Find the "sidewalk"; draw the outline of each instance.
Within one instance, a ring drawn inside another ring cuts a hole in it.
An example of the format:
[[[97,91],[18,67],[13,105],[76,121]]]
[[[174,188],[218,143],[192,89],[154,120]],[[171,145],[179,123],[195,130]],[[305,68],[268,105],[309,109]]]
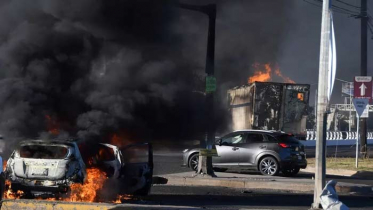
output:
[[[343,169],[326,169],[326,174],[329,175],[344,176],[348,177],[363,178],[372,178],[373,180],[373,172],[371,171],[358,171]],[[313,173],[314,175],[315,169],[314,167],[307,166],[307,168],[306,169],[302,169],[303,172]]]
[[[297,178],[282,177],[278,176],[273,177],[258,175],[214,172],[217,177],[213,178],[201,175],[195,176],[195,173],[191,172],[180,173],[163,175],[154,179],[155,184],[162,184],[161,181],[163,179],[163,184],[179,186],[214,186],[247,189],[265,189],[298,192],[313,192],[314,188],[314,181],[310,178],[301,179]],[[368,194],[373,193],[372,186],[369,185],[338,182],[336,189],[338,193],[357,193]]]

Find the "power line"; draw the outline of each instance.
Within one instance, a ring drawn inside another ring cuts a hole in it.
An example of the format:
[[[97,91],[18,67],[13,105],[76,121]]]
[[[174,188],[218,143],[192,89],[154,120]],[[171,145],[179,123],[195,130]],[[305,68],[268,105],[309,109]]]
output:
[[[339,13],[355,16],[360,14],[358,12],[349,10],[345,8],[340,7],[335,5],[331,5],[331,6],[333,10],[334,11]],[[305,0],[303,0],[307,3],[311,4],[315,6],[321,7],[321,5],[313,3],[314,2],[310,2]],[[313,0],[320,3],[322,3],[322,0]]]
[[[320,8],[322,8],[322,6],[312,2],[306,1],[308,0],[302,0],[305,2]]]
[[[360,9],[361,7],[356,6],[345,2],[340,0],[336,0],[336,1],[341,3],[342,4],[347,5],[353,7],[357,9]]]

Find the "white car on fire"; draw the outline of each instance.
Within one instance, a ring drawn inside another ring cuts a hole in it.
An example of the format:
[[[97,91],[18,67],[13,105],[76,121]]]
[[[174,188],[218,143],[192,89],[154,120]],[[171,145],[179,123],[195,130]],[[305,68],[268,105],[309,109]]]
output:
[[[114,184],[118,189],[114,193],[122,194],[145,195],[149,193],[152,184],[153,164],[152,148],[150,144],[146,143],[131,145],[121,148],[114,145],[101,143],[83,143],[78,145],[76,141],[64,140],[30,140],[21,142],[11,155],[6,165],[5,176],[11,183],[11,189],[14,193],[20,190],[24,192],[25,196],[55,196],[61,193],[67,193],[72,183],[79,183],[84,184],[87,177],[86,166],[98,168],[105,173],[108,178],[104,188],[111,188]]]
[[[76,142],[68,141],[59,141],[55,140],[51,141],[41,140],[31,140],[21,142],[16,150],[11,155],[7,162],[5,174],[7,179],[11,182],[11,187],[12,191],[16,191],[20,190],[28,194],[36,195],[48,193],[54,193],[67,192],[71,183],[84,183],[86,176],[86,167],[81,156],[79,149]]]

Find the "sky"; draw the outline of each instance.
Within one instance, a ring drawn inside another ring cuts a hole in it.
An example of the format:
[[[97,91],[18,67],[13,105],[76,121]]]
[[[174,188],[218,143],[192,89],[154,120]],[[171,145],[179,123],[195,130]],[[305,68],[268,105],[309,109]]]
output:
[[[281,44],[279,62],[282,71],[290,75],[296,82],[312,84],[311,96],[317,87],[318,77],[318,65],[320,46],[321,14],[321,8],[314,6],[303,1],[294,1],[293,10],[292,26]],[[352,82],[355,76],[360,76],[360,31],[361,21],[349,15],[333,12],[337,54],[337,71],[336,78]],[[368,31],[368,75],[373,75],[373,65],[372,60],[373,46],[372,33]],[[341,82],[336,80],[333,92],[332,103],[342,103],[341,92]],[[373,2],[368,1],[368,12],[373,13]],[[344,1],[358,6],[359,1],[353,0],[348,1]]]

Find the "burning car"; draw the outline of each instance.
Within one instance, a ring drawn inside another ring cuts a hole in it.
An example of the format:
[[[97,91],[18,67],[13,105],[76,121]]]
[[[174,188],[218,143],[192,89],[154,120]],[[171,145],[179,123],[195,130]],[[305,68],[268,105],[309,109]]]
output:
[[[45,140],[31,140],[21,142],[18,147],[12,154],[7,163],[5,172],[7,180],[10,181],[10,189],[14,192],[22,191],[25,196],[36,196],[59,197],[61,193],[65,199],[72,193],[78,184],[83,189],[87,179],[93,179],[88,174],[91,168],[96,169],[103,173],[105,177],[102,185],[96,188],[100,191],[96,199],[107,198],[111,199],[123,194],[142,195],[146,195],[149,193],[152,183],[153,166],[151,145],[146,143],[133,145],[129,145],[123,148],[119,148],[114,145],[101,143],[95,144],[79,144],[75,141]]]
[[[69,187],[72,183],[84,183],[86,176],[86,167],[81,156],[78,146],[74,141],[59,141],[55,140],[51,141],[41,140],[30,140],[21,142],[16,150],[11,155],[7,163],[5,173],[7,178],[11,183],[11,190],[15,192],[19,190],[23,191],[27,195],[36,195],[48,193],[63,193],[68,191]]]
[[[148,194],[151,188],[153,171],[153,163],[152,146],[148,143],[131,144],[121,148],[114,145],[101,143],[95,144],[86,145],[80,145],[84,161],[89,165],[98,168],[102,171],[104,171],[108,178],[103,187],[102,191],[110,192],[112,194],[126,194],[139,195],[143,196]],[[116,195],[111,195],[110,198]]]

